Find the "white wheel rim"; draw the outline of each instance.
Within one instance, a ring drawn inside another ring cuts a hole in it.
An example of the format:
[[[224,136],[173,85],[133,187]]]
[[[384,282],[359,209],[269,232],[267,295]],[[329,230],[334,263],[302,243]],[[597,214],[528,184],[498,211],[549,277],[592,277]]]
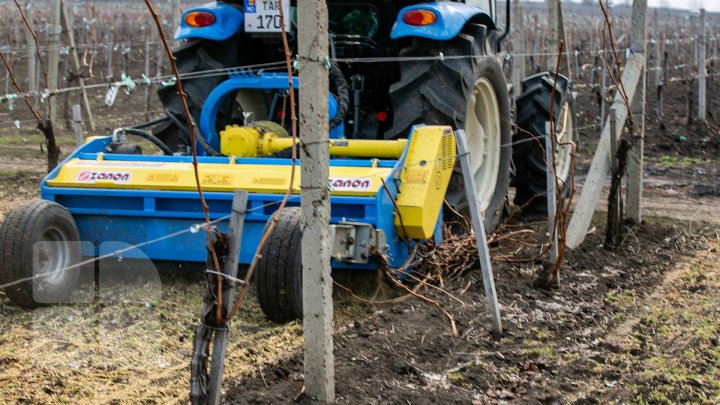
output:
[[[35,274],[41,274],[46,276],[42,280],[48,284],[57,285],[63,281],[66,269],[69,266],[71,258],[71,248],[66,233],[62,230],[56,227],[49,227],[43,234],[40,241],[35,245],[34,264]]]
[[[496,188],[500,165],[501,120],[498,102],[493,86],[488,79],[483,77],[478,79],[475,84],[473,93],[468,102],[465,131],[469,150],[471,171],[475,180],[477,197],[481,210],[485,211],[489,207]]]
[[[555,153],[556,175],[562,186],[568,177],[572,166],[572,147],[570,143],[573,141],[574,130],[574,122],[569,103],[565,103],[556,124],[556,137],[557,143]]]

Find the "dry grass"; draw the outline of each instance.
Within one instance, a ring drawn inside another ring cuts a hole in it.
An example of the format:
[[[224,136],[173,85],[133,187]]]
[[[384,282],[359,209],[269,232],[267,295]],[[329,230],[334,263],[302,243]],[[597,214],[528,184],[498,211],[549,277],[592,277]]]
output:
[[[156,302],[114,303],[42,308],[31,312],[12,307],[5,299],[0,305],[0,327],[4,331],[0,340],[0,397],[13,401],[28,401],[34,403],[118,403],[132,398],[134,402],[186,402],[188,393],[189,367],[194,327],[197,321],[203,290],[203,280],[190,281],[180,279],[163,283],[161,296]],[[302,343],[302,333],[300,324],[277,325],[267,322],[254,301],[233,323],[225,376],[234,378],[299,347]]]

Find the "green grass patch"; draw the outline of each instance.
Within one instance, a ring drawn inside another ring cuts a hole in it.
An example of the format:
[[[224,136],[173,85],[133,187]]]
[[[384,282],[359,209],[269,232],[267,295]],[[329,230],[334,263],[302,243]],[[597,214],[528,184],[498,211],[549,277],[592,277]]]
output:
[[[659,166],[667,167],[672,168],[680,168],[690,166],[701,165],[707,162],[701,158],[689,157],[679,157],[667,155],[662,155],[655,159],[654,163]]]
[[[634,305],[635,301],[635,294],[631,291],[622,291],[613,295],[612,293],[606,295],[606,300],[619,306],[625,308]]]
[[[542,342],[529,340],[523,340],[523,345],[527,347],[521,349],[521,352],[534,357],[540,357],[545,358],[549,360],[555,360],[559,358],[558,354],[556,352],[555,348]]]
[[[463,381],[463,376],[459,373],[448,373],[447,377],[450,382],[457,384],[461,384]]]
[[[546,329],[539,329],[536,335],[538,339],[547,339],[551,337],[552,337],[552,333],[550,330]]]
[[[664,155],[657,158],[656,163],[657,164],[661,166],[671,167],[676,166],[678,162],[678,158],[674,156],[673,156]]]

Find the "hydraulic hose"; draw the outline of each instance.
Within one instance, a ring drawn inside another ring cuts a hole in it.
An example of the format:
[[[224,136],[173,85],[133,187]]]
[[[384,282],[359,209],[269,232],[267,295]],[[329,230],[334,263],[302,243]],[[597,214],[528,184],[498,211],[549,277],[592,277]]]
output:
[[[162,151],[166,155],[172,156],[173,154],[172,150],[164,143],[159,139],[150,133],[146,131],[135,128],[119,128],[114,131],[114,135],[121,132],[138,136],[147,140],[152,143]]]
[[[498,44],[502,43],[502,42],[510,32],[511,30],[511,4],[510,0],[506,0],[506,25],[505,29],[503,33],[499,38],[498,40]]]
[[[128,128],[138,129],[141,129],[156,125],[167,121],[171,119],[168,117],[163,117],[158,119],[157,119],[138,124],[134,125]]]
[[[173,111],[169,109],[165,109],[166,114],[180,130],[184,135],[185,140],[189,146],[190,145],[189,132],[187,129],[187,125],[179,120],[175,115]],[[205,151],[211,156],[218,157],[223,155],[208,144],[206,140],[201,136],[196,136],[196,140]]]

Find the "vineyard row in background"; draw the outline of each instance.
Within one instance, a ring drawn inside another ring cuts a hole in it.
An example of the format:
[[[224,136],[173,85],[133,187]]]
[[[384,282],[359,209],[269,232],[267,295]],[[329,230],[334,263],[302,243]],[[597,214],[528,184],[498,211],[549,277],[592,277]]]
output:
[[[74,69],[71,62],[71,48],[65,43],[50,47],[51,15],[48,1],[24,2],[26,14],[39,38],[43,63],[47,66],[50,52],[59,54],[60,72],[56,95],[58,108],[57,119],[63,121],[55,126],[61,130],[71,128],[71,106],[80,103],[78,77],[85,80],[99,131],[110,130],[120,122],[137,122],[162,115],[162,108],[154,93],[159,86],[172,85],[164,51],[151,25],[152,20],[142,2],[117,2],[81,1],[67,2],[66,9],[70,14],[77,52],[81,62],[81,70]],[[692,82],[698,74],[699,36],[697,13],[653,9],[649,14],[648,35],[648,85],[658,85],[679,80]],[[564,25],[569,57],[569,72],[578,88],[589,87],[604,96],[611,83],[606,77],[605,66],[614,66],[611,60],[606,63],[605,57],[612,58],[610,44],[604,41],[602,17],[598,6],[563,4]],[[518,19],[504,47],[506,77],[511,77],[512,65],[522,61],[525,75],[542,70],[556,59],[557,50],[548,47],[549,30],[546,4],[520,3],[522,17]],[[34,43],[12,2],[6,2],[0,9],[3,20],[11,22],[0,27],[0,52],[4,53],[19,80],[23,91],[30,93],[36,103],[45,103],[50,91],[42,88],[41,72]],[[35,121],[16,94],[6,70],[0,76],[0,136],[12,135],[14,130],[32,127]],[[720,53],[720,16],[708,14],[705,35],[706,74],[710,81],[717,75]],[[172,35],[182,10],[202,2],[162,1],[157,4],[166,33]],[[614,7],[611,21],[616,32],[629,32],[630,7]],[[615,39],[622,59],[627,56],[629,37],[622,34]],[[105,103],[106,95],[113,86],[124,89],[111,106]],[[506,21],[502,14],[497,20]]]

